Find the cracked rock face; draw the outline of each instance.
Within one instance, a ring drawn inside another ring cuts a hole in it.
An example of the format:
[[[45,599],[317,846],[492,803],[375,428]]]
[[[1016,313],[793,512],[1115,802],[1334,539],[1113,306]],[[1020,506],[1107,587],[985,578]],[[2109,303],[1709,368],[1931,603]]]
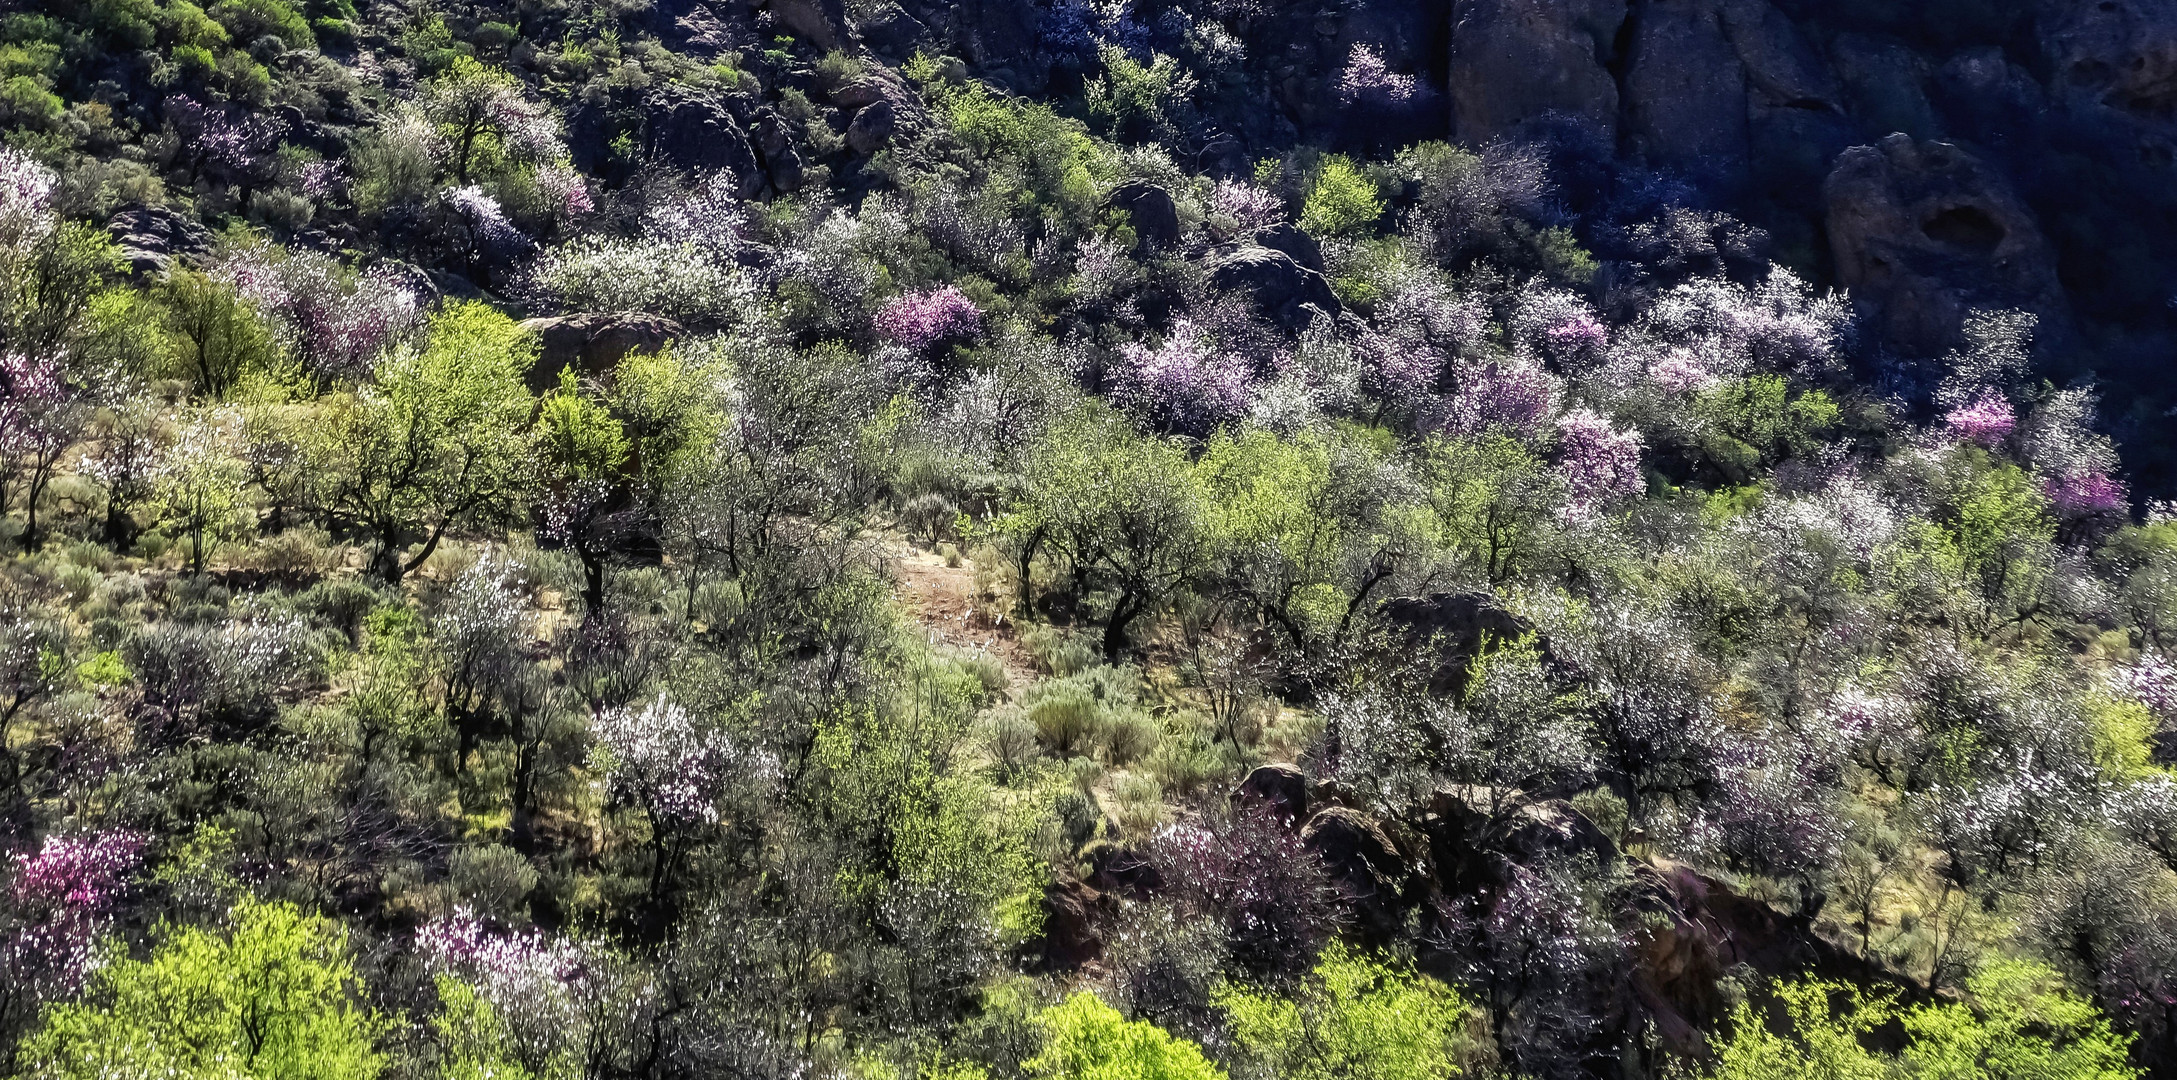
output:
[[[1620,96],[1610,69],[1616,34],[1626,17],[1625,0],[1459,0],[1454,9],[1448,85],[1456,137],[1475,144],[1512,133],[1526,123],[1555,115],[1593,126],[1608,138],[1615,138]]]
[[[2133,120],[2161,124],[2177,123],[2177,0],[2065,0],[2051,4],[2039,23],[2041,44],[2052,71],[2052,91],[2075,108],[2109,110]]]
[[[1994,170],[1955,144],[1894,134],[1876,146],[1853,147],[1840,154],[1824,188],[1828,234],[1839,280],[1894,342],[1923,353],[1935,353],[1954,337],[1965,315],[1974,308],[2022,307],[2048,317],[2061,317],[2065,307],[2050,251],[2032,214]]]

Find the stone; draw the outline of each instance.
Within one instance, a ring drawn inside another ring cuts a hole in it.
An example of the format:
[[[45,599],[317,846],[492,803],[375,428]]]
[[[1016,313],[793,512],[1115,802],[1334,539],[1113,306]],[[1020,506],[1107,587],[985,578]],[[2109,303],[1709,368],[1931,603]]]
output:
[[[1454,697],[1463,692],[1471,663],[1488,643],[1506,643],[1531,633],[1533,627],[1496,605],[1487,595],[1440,593],[1421,597],[1399,597],[1386,601],[1380,611],[1398,632],[1397,646],[1410,655],[1421,655],[1424,650],[1432,650],[1435,658],[1428,685],[1431,694]]]
[[[1109,206],[1126,212],[1137,237],[1138,244],[1142,250],[1168,250],[1179,241],[1180,227],[1176,206],[1169,193],[1155,185],[1137,181],[1122,185],[1112,192],[1108,200]]]
[[[578,377],[609,380],[622,359],[632,352],[656,350],[685,335],[679,323],[662,316],[632,312],[619,313],[588,313],[529,319],[519,325],[537,337],[540,355],[526,380],[532,391],[540,393],[558,385],[560,372],[572,365]]]
[[[106,228],[120,247],[122,256],[134,274],[148,276],[165,273],[179,256],[202,254],[211,250],[215,239],[210,231],[190,216],[162,207],[143,206],[122,210],[109,219]]]
[[[1651,0],[1635,21],[1623,84],[1624,134],[1629,146],[1651,164],[1719,177],[1731,177],[1744,170],[1749,152],[1747,81],[1745,69],[1713,0]]]
[[[881,100],[860,109],[849,124],[844,138],[854,153],[862,155],[872,154],[888,145],[897,130],[897,112],[890,100]]]
[[[1951,142],[1917,141],[1899,132],[1872,146],[1853,147],[1840,154],[1824,185],[1827,233],[1839,283],[1849,289],[1865,315],[1894,342],[1912,352],[1930,356],[1954,344],[1965,314],[1976,308],[2023,308],[2059,323],[2068,313],[2050,250],[2031,211],[1994,169]]]
[[[829,50],[841,48],[848,40],[848,21],[843,0],[772,0],[770,11],[777,23],[820,48]]]
[[[1361,929],[1382,939],[1396,934],[1403,922],[1405,884],[1409,871],[1405,860],[1385,832],[1361,812],[1344,807],[1331,807],[1317,811],[1300,831],[1301,845],[1321,859],[1333,879],[1338,882],[1358,915]]]
[[[1103,953],[1102,925],[1115,914],[1115,904],[1111,898],[1087,883],[1068,877],[1062,877],[1046,888],[1044,895],[1044,917],[1041,938],[1041,969],[1046,972],[1076,971],[1100,958]]]
[[[1212,259],[1208,275],[1214,288],[1246,294],[1261,312],[1290,332],[1306,327],[1313,315],[1311,308],[1333,315],[1342,309],[1325,276],[1305,267],[1285,253],[1251,244],[1224,252]]]
[[[2059,98],[2078,110],[2108,109],[2133,119],[2161,124],[2177,119],[2177,0],[2063,0],[2047,5],[2037,27],[2041,48],[2052,72],[2051,87]]]
[[[765,176],[746,132],[727,109],[712,97],[671,92],[650,103],[650,150],[675,167],[701,171],[726,169],[735,177],[741,198],[753,198],[762,188]]]
[[[1286,254],[1302,266],[1319,274],[1327,273],[1320,245],[1314,238],[1292,223],[1280,223],[1257,231],[1252,239],[1260,246]]]
[[[1614,138],[1619,104],[1618,87],[1608,67],[1618,30],[1627,15],[1625,0],[1458,0],[1454,7],[1448,78],[1454,132],[1461,141],[1477,144],[1512,133],[1527,123],[1555,114],[1597,129],[1607,141]]]
[[[1520,800],[1500,812],[1484,826],[1477,845],[1521,865],[1531,866],[1551,858],[1588,854],[1606,862],[1618,858],[1617,845],[1578,809],[1565,799]]]
[[[1309,807],[1309,791],[1307,778],[1296,766],[1284,763],[1274,763],[1260,766],[1251,771],[1231,795],[1232,801],[1241,805],[1265,807],[1291,824],[1307,819]]]

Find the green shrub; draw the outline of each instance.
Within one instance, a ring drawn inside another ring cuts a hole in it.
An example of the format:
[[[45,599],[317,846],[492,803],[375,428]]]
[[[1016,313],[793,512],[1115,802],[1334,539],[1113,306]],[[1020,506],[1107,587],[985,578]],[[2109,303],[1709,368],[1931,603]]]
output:
[[[1272,1080],[1341,1080],[1350,1076],[1375,1080],[1432,1080],[1459,1075],[1470,1042],[1465,1028],[1473,1008],[1449,987],[1408,967],[1371,959],[1334,942],[1311,972],[1287,997],[1263,990],[1227,988],[1213,999],[1228,1016],[1243,1075]]]
[[[1047,1039],[1043,1051],[1023,1064],[1028,1076],[1042,1080],[1222,1080],[1224,1074],[1203,1056],[1199,1048],[1146,1021],[1129,1021],[1092,994],[1081,992],[1038,1016],[1036,1022]]]
[[[1332,155],[1323,159],[1321,168],[1305,199],[1299,224],[1302,229],[1317,237],[1332,238],[1372,227],[1386,209],[1376,185],[1350,158],[1343,155]]]

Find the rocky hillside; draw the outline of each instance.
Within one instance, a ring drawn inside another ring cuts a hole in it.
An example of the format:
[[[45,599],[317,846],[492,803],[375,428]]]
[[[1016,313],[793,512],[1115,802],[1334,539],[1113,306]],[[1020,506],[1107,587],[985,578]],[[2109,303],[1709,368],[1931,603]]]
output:
[[[2170,437],[2177,11],[2130,0],[1327,0],[720,0],[17,0],[0,22],[0,1077],[866,1080],[2177,1077],[2177,509]]]

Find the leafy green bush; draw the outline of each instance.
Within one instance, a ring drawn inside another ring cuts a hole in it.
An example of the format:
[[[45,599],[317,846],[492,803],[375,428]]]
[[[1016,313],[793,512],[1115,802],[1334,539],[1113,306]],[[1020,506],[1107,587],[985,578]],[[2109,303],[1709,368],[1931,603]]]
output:
[[[1474,1008],[1449,987],[1408,967],[1370,958],[1334,943],[1290,995],[1228,986],[1213,999],[1228,1017],[1242,1076],[1258,1076],[1268,1080],[1341,1080],[1348,1077],[1368,1077],[1372,1080],[1429,1080],[1460,1075],[1471,1046],[1466,1028]]]
[[[1304,201],[1299,224],[1302,229],[1319,238],[1339,237],[1372,227],[1386,209],[1376,184],[1352,159],[1343,155],[1330,155],[1324,159]]]
[[[1225,1074],[1203,1056],[1199,1048],[1146,1021],[1131,1021],[1093,995],[1083,991],[1038,1015],[1035,1021],[1046,1037],[1045,1049],[1023,1065],[1028,1076],[1042,1080],[1222,1080]]]
[[[254,1080],[368,1080],[383,1073],[385,1059],[374,1046],[389,1024],[361,1002],[362,988],[347,954],[346,931],[326,918],[305,915],[289,904],[245,901],[235,907],[231,931],[215,932],[195,927],[169,927],[146,960],[130,959],[116,942],[80,1001],[53,1005],[21,1051],[33,1074],[63,1080],[155,1075],[248,1077]]]

